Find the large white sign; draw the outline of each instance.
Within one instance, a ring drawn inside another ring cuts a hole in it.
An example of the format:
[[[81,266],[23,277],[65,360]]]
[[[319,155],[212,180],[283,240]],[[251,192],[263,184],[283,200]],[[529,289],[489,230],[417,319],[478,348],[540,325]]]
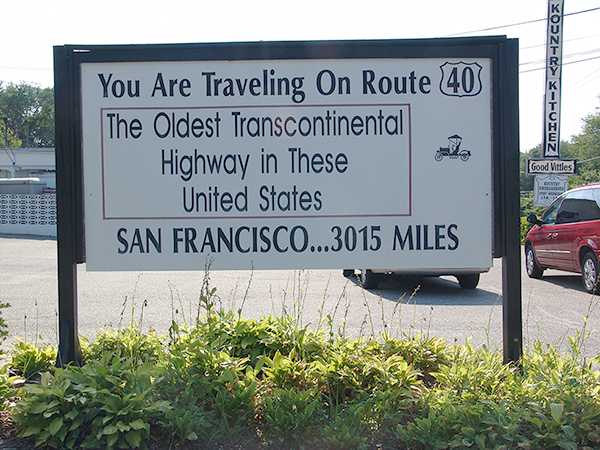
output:
[[[86,255],[88,270],[178,270],[203,268],[209,259],[214,269],[359,268],[481,269],[491,267],[492,201],[491,61],[486,58],[466,59],[369,59],[107,63],[81,64]]]

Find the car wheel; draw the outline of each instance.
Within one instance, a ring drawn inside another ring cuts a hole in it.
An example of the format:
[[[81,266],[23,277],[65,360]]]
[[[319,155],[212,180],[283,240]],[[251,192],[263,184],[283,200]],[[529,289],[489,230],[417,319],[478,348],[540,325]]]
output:
[[[527,273],[530,278],[541,278],[544,270],[540,268],[537,264],[532,246],[527,244],[526,251],[526,267]]]
[[[469,154],[465,153],[461,153],[460,158],[463,161],[467,161],[469,158]]]
[[[436,153],[434,157],[437,162],[442,161],[443,157],[444,156],[440,153]]]
[[[361,269],[360,276],[360,281],[363,288],[368,289],[373,289],[377,287],[379,283],[379,274],[374,273],[369,269]]]
[[[583,285],[588,293],[595,293],[596,291],[598,280],[598,272],[599,268],[598,264],[598,260],[593,252],[589,252],[584,255],[582,262],[582,279]]]
[[[456,277],[458,281],[461,288],[466,289],[475,289],[477,286],[480,278],[480,274],[469,274],[465,275],[457,275]]]
[[[344,269],[343,272],[343,276],[348,278],[354,275],[354,269]]]

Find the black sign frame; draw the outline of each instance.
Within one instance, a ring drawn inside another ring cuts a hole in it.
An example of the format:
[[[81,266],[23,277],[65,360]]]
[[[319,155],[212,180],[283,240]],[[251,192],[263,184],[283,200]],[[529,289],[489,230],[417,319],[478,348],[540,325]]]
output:
[[[519,175],[518,76],[518,40],[499,36],[485,37],[406,40],[322,41],[180,44],[108,46],[67,45],[54,47],[56,129],[57,211],[59,315],[59,348],[58,365],[82,361],[78,333],[77,300],[77,264],[85,263],[85,244],[82,145],[81,88],[81,64],[95,62],[222,61],[245,60],[338,59],[443,58],[490,58],[492,62],[493,224],[493,257],[502,258],[503,296],[503,334],[505,362],[518,362],[522,354]],[[473,211],[474,216],[482,211]]]

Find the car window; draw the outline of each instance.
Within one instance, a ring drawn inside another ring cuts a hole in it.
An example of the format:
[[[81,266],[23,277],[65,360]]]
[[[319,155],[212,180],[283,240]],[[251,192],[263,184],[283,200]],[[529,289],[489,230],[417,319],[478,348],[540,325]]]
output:
[[[592,189],[591,191],[594,199],[600,208],[600,189]]]
[[[581,191],[577,191],[567,194],[561,204],[557,214],[555,223],[559,224],[564,223],[569,223],[596,220],[600,220],[600,208],[592,190],[583,190]]]
[[[540,220],[546,224],[554,224],[557,216],[559,207],[563,201],[564,197],[559,197],[547,208],[546,212],[542,216]]]

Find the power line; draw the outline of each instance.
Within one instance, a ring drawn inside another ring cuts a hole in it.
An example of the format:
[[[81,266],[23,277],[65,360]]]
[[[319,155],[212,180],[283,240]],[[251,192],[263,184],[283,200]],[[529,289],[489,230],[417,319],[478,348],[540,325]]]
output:
[[[566,39],[563,40],[564,43],[569,42],[597,37],[600,36],[600,34],[594,34],[596,35],[585,36],[576,38]],[[544,44],[539,44],[526,47],[520,47],[520,50],[527,50],[535,48],[543,47],[547,47],[546,46],[545,42]]]
[[[600,74],[590,80],[587,79],[590,78],[596,74],[600,72],[600,68],[582,78],[578,81],[575,83],[570,85],[568,89],[579,89],[580,86],[577,85],[581,85],[581,87],[582,87],[589,83],[593,81],[597,78],[600,77]]]
[[[563,66],[577,63],[598,59],[600,59],[600,56],[589,58],[576,61],[568,62],[563,62],[562,65]],[[521,71],[518,72],[520,73],[524,73],[542,70],[546,70],[546,67],[542,67],[540,68],[532,69]]]
[[[547,21],[547,18],[541,18],[543,19],[538,19],[517,23],[499,26],[482,29],[465,32],[458,33],[454,34],[446,35],[446,37],[458,36],[467,34],[476,33],[511,27],[524,25],[543,21]],[[597,7],[586,10],[574,12],[573,13],[563,14],[563,17],[585,13],[600,10],[600,7]]]
[[[600,52],[600,48],[596,48],[598,49],[593,49],[575,53],[568,54],[563,56],[563,59],[573,58],[573,57],[577,56],[590,54]],[[519,66],[529,65],[532,64],[536,64],[545,63],[547,59],[540,59],[542,60],[531,61],[520,63]]]

